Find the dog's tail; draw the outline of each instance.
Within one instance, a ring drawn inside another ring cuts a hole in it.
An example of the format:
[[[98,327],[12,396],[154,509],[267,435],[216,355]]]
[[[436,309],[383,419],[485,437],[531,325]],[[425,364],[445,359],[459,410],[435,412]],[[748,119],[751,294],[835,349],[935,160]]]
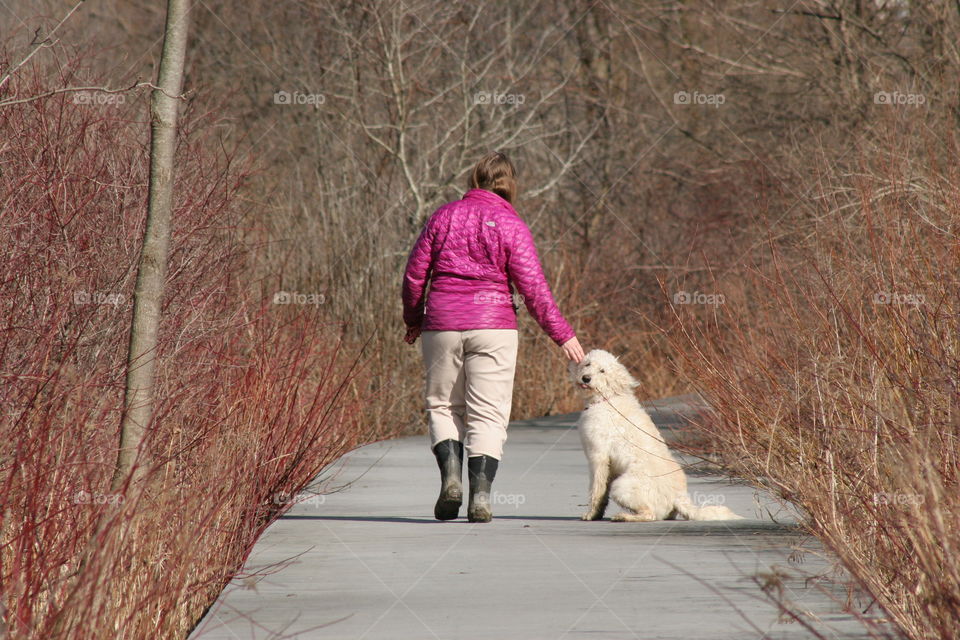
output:
[[[681,516],[689,520],[695,521],[732,520],[743,519],[743,517],[736,514],[726,506],[720,505],[707,505],[700,507],[696,506],[690,499],[688,495],[685,493],[677,498],[674,507]]]

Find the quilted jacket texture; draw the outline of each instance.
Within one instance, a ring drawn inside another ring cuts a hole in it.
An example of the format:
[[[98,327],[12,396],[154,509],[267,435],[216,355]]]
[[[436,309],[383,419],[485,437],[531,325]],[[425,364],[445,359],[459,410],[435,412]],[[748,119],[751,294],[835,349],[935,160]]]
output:
[[[527,226],[508,202],[493,192],[473,188],[460,200],[449,203],[436,210],[428,220],[410,254],[405,272],[402,291],[404,320],[407,326],[420,326],[422,330],[513,329],[517,327],[515,302],[522,300],[529,312],[555,343],[562,344],[574,336],[575,332],[559,311],[545,278],[531,234]],[[516,288],[519,297],[514,299],[511,286]]]

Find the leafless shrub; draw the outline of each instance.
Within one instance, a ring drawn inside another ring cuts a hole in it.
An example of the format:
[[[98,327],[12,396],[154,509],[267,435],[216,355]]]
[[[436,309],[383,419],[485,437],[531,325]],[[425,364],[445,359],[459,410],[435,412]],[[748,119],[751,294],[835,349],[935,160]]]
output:
[[[144,216],[147,105],[133,92],[121,103],[76,102],[63,93],[0,110],[0,274],[0,376],[0,488],[0,581],[7,638],[183,637],[239,567],[262,530],[293,504],[291,499],[327,464],[368,435],[345,414],[347,385],[363,377],[338,350],[338,340],[314,311],[279,306],[254,296],[247,280],[247,251],[237,242],[234,228],[243,212],[236,196],[248,173],[245,160],[231,151],[212,152],[208,114],[190,112],[180,145],[175,228],[160,345],[157,411],[139,460],[146,471],[140,492],[109,489],[117,449],[133,271]],[[10,93],[41,96],[49,86],[38,67],[24,67],[7,86]]]
[[[955,161],[945,168],[934,158],[958,153],[952,140],[943,149],[929,139],[926,166],[903,155],[903,145],[863,158],[863,172],[853,178],[822,178],[820,215],[797,228],[801,241],[787,245],[768,237],[745,279],[746,295],[706,319],[677,306],[678,327],[670,334],[677,354],[684,354],[695,382],[707,393],[716,412],[715,422],[705,424],[735,472],[768,486],[804,510],[809,528],[834,552],[857,583],[909,638],[951,638],[960,624],[960,563],[954,551],[960,532],[957,468],[960,343],[956,330],[960,285],[956,247],[960,221],[958,178]],[[903,140],[910,130],[891,130],[891,140]]]

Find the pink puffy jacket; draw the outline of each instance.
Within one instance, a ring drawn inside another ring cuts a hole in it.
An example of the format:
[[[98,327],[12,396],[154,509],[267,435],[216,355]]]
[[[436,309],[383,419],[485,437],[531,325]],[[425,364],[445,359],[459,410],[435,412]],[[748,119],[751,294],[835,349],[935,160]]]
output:
[[[404,276],[402,295],[404,308],[403,317],[407,327],[420,326],[422,330],[516,329],[517,323],[511,285],[515,287],[530,313],[555,343],[562,344],[575,336],[575,332],[559,311],[544,276],[530,231],[509,203],[494,192],[473,188],[460,200],[449,203],[436,210],[427,222],[410,254]]]

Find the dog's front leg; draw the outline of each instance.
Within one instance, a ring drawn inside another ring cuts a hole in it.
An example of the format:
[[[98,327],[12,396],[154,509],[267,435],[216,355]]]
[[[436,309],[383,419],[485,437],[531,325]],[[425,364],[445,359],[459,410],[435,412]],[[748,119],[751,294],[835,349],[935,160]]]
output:
[[[609,500],[610,468],[609,460],[603,459],[592,462],[591,467],[590,494],[589,509],[582,515],[581,519],[586,521],[602,519]]]

